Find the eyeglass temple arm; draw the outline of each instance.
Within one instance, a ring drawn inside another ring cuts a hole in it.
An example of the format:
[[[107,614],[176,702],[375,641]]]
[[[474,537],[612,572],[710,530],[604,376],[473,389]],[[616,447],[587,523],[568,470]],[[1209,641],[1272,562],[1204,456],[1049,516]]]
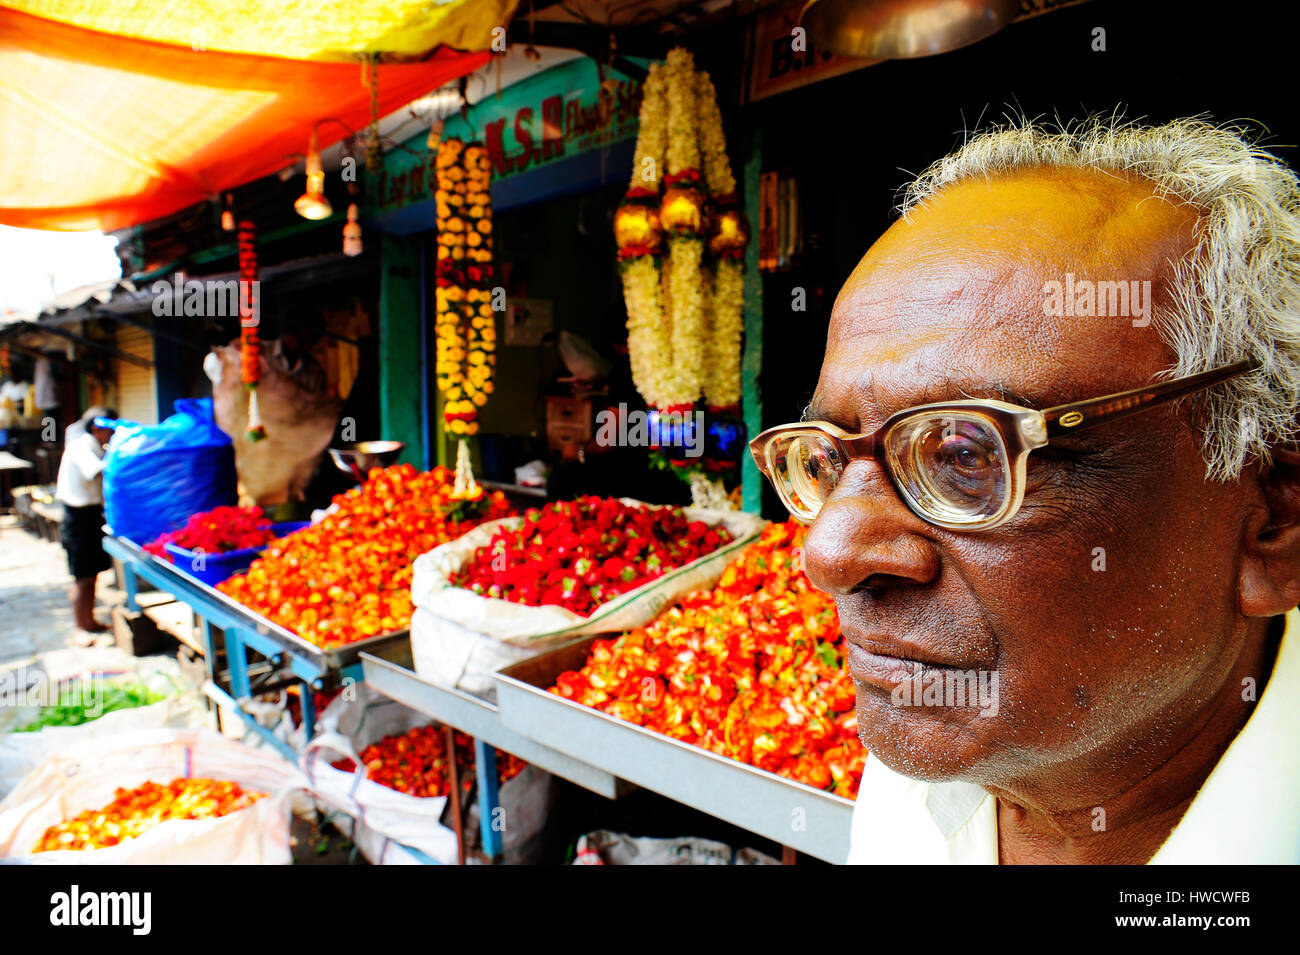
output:
[[[1195,375],[1155,384],[1132,390],[1045,409],[1043,413],[1049,438],[1067,433],[1113,421],[1139,413],[1157,405],[1206,389],[1234,377],[1260,368],[1258,361],[1248,360]]]

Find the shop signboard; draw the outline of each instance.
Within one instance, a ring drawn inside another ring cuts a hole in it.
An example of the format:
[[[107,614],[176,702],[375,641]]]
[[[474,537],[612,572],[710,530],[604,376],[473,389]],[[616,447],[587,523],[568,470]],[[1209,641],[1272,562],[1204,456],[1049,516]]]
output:
[[[596,61],[584,58],[563,63],[487,97],[445,122],[444,136],[484,142],[492,162],[495,183],[637,136],[642,81],[607,70],[608,81],[602,85]],[[382,173],[370,179],[367,189],[368,217],[381,216],[433,198],[436,187],[434,157],[426,146],[427,133],[423,132],[385,154]],[[650,61],[634,60],[642,66]]]

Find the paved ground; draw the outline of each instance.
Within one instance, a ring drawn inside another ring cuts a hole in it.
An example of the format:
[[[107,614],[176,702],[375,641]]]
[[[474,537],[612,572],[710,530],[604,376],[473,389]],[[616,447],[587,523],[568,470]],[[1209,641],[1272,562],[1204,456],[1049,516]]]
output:
[[[68,593],[72,581],[68,572],[65,553],[60,544],[43,540],[21,528],[14,517],[3,515],[0,519],[0,665],[17,662],[46,651],[74,645],[92,638],[74,625]],[[110,624],[110,607],[124,602],[125,595],[113,587],[114,574],[108,571],[100,575],[96,615],[101,623]],[[112,645],[111,633],[97,635],[93,641],[99,645]]]

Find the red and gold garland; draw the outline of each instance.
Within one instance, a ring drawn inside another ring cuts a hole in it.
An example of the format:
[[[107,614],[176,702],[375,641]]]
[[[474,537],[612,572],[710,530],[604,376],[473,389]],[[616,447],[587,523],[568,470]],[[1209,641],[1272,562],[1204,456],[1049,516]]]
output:
[[[256,391],[260,382],[261,344],[258,329],[260,318],[258,279],[258,264],[256,248],[256,228],[251,220],[242,220],[239,224],[237,239],[241,290],[240,296],[241,350],[241,379],[249,395],[247,439],[256,442],[266,437],[266,431],[261,422]]]
[[[634,382],[647,403],[663,410],[689,411],[702,396],[711,407],[731,408],[741,400],[740,358],[743,323],[743,258],[749,230],[738,201],[714,86],[706,73],[696,71],[689,51],[672,49],[664,64],[652,65],[644,89],[631,188],[616,213],[614,224],[628,312],[629,350]]]
[[[436,271],[437,383],[444,396],[444,431],[459,436],[476,434],[479,429],[478,412],[493,391],[492,372],[495,361],[496,332],[493,295],[492,232],[489,157],[481,144],[468,144],[455,137],[442,141],[436,158],[438,247]]]

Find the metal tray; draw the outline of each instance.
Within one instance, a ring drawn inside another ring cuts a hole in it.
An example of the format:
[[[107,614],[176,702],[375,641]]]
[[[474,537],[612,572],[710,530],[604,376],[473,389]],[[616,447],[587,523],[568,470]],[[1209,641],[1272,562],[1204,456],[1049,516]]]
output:
[[[499,708],[488,701],[463,691],[431,683],[414,672],[409,644],[394,645],[362,654],[361,661],[366,684],[381,693],[444,724],[449,725],[491,745],[607,798],[617,798],[632,788],[612,775],[506,728],[501,724]]]
[[[847,858],[853,805],[851,801],[673,739],[548,692],[561,672],[582,668],[595,636],[511,665],[496,674],[501,720],[506,727],[626,780],[817,858],[840,864]]]
[[[106,535],[105,543],[110,554],[130,560],[135,566],[131,570],[158,588],[171,593],[183,602],[190,603],[197,613],[224,630],[236,626],[259,635],[276,646],[322,671],[340,670],[359,663],[362,652],[396,644],[409,644],[409,630],[392,631],[339,647],[323,649],[256,612],[169,562],[159,559],[128,539]]]

